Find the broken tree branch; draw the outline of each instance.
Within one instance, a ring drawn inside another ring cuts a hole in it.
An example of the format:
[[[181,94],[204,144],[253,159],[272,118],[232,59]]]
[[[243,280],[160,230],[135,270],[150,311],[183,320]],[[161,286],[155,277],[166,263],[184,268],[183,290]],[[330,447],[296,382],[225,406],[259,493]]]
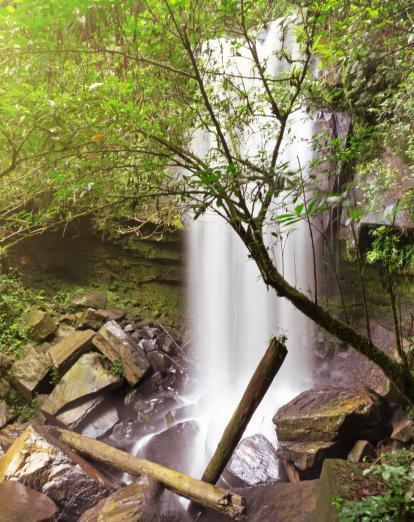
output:
[[[261,360],[253,376],[250,381],[242,398],[227,426],[223,434],[219,444],[203,475],[202,480],[211,484],[215,484],[229,461],[233,452],[240,440],[250,420],[280,368],[287,354],[287,350],[284,344],[276,338],[273,338],[265,354]]]
[[[104,443],[64,429],[58,429],[61,441],[78,452],[95,460],[109,465],[135,476],[146,474],[154,478],[168,489],[196,503],[225,514],[237,520],[241,518],[245,511],[245,500],[240,496],[193,478],[150,461],[138,458]]]

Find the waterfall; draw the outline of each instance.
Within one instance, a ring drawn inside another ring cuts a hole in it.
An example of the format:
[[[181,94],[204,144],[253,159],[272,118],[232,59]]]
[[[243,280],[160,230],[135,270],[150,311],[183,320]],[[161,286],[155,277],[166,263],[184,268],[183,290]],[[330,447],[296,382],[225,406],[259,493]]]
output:
[[[303,390],[311,387],[312,373],[311,356],[315,333],[312,323],[284,299],[277,297],[274,291],[267,288],[261,279],[257,266],[248,258],[247,251],[240,239],[224,220],[211,211],[201,216],[188,227],[188,307],[192,325],[194,353],[198,359],[197,390],[199,413],[205,452],[195,466],[199,475],[214,450],[223,431],[259,361],[265,352],[271,336],[283,334],[287,337],[288,357],[247,429],[245,436],[261,432],[275,444],[276,438],[272,418],[277,409]],[[272,244],[269,233],[269,244],[272,249],[274,261],[289,282],[304,291],[314,288],[312,248],[307,222],[300,222],[284,233],[283,252],[281,243]],[[299,110],[291,119],[288,135],[296,137],[293,141],[286,139],[281,160],[297,168],[298,160],[305,169],[312,157],[310,142],[314,132],[314,124],[303,110]],[[284,42],[295,53],[295,39],[290,33],[288,45],[279,21],[270,23],[261,31],[257,44],[259,54],[269,74],[274,74],[289,66],[274,56]],[[210,55],[216,56],[226,71],[235,71],[246,76],[249,89],[259,89],[260,81],[253,77],[251,61],[246,58],[247,49],[239,48],[236,56],[231,51],[231,44],[225,39],[209,42]],[[241,137],[243,151],[247,157],[253,156],[257,150],[271,150],[272,139],[260,132],[267,114],[263,114],[250,124]],[[196,132],[193,149],[200,155],[206,155],[212,146],[211,136],[204,132]]]

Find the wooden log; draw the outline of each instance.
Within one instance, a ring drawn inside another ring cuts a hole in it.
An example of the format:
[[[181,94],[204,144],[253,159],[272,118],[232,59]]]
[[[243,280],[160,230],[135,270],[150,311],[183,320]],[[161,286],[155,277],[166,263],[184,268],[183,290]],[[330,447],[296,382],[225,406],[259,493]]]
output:
[[[245,512],[245,502],[244,498],[227,490],[222,489],[195,479],[176,471],[144,459],[140,459],[104,443],[64,429],[58,429],[61,441],[76,451],[97,461],[104,463],[135,476],[146,474],[154,478],[171,491],[205,507],[215,510],[237,520],[241,518]]]
[[[215,484],[224,470],[243,434],[250,420],[280,368],[287,354],[286,346],[277,338],[273,338],[251,379],[241,400],[229,422],[224,432],[216,450],[207,467],[202,477],[202,481]]]

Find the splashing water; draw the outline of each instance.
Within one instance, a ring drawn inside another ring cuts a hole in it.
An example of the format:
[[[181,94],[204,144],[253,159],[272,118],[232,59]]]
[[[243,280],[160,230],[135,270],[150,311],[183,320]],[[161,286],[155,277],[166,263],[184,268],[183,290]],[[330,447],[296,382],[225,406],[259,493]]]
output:
[[[276,438],[272,418],[277,409],[303,390],[311,386],[311,355],[316,333],[312,323],[286,300],[277,297],[275,292],[266,287],[254,262],[248,258],[247,251],[238,236],[222,218],[211,212],[205,214],[190,225],[188,233],[188,276],[189,280],[188,303],[194,339],[193,348],[199,363],[197,378],[197,396],[201,429],[198,447],[200,451],[194,462],[193,474],[199,477],[214,450],[258,363],[265,352],[271,336],[283,334],[287,336],[288,355],[282,368],[247,428],[245,436],[261,432],[275,444]],[[304,291],[314,289],[312,247],[307,223],[300,222],[284,237],[283,252],[280,242],[273,246],[269,238],[274,261],[289,282]],[[289,130],[294,142],[284,141],[282,162],[287,162],[297,169],[299,163],[306,168],[312,158],[310,143],[314,130],[314,124],[303,110],[298,110],[292,117]],[[257,42],[257,48],[268,74],[275,74],[289,66],[274,55],[285,44],[294,53],[296,44],[293,37],[286,44],[286,35],[277,21],[267,25]],[[248,77],[244,82],[248,89],[259,89],[260,80],[255,79],[247,49],[241,47],[235,57],[228,40],[222,39],[208,43],[210,54],[215,55],[226,70]],[[241,148],[246,157],[253,157],[257,150],[271,150],[272,144],[268,133],[262,133],[265,115],[261,115],[252,122],[240,138],[242,142]],[[211,136],[204,132],[196,132],[193,147],[196,154],[205,155],[212,146]]]

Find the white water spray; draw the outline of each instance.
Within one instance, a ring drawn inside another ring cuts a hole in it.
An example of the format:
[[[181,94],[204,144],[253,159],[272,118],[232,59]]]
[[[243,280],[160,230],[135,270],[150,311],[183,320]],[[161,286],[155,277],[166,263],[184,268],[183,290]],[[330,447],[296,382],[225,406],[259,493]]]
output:
[[[202,430],[200,438],[204,440],[204,447],[195,466],[194,473],[199,475],[216,447],[220,437],[258,363],[265,352],[271,336],[283,334],[287,336],[288,355],[282,368],[249,425],[245,434],[264,433],[272,442],[276,442],[272,416],[280,406],[311,385],[311,355],[315,332],[312,323],[284,299],[277,297],[274,291],[267,289],[254,262],[248,259],[246,248],[230,227],[219,217],[212,212],[203,215],[189,227],[188,238],[189,280],[189,312],[192,322],[194,348],[200,367],[197,377],[197,389]],[[314,288],[312,248],[307,222],[299,222],[289,234],[284,234],[283,251],[280,241],[273,249],[274,262],[289,282],[305,292]],[[295,141],[284,140],[282,162],[288,162],[296,170],[299,161],[305,172],[311,158],[310,141],[314,132],[314,125],[303,110],[299,110],[292,117],[288,133]],[[262,84],[255,74],[250,55],[246,48],[240,48],[235,56],[227,39],[209,42],[210,53],[218,58],[226,72],[245,77],[244,84],[248,89],[260,89]],[[282,46],[283,35],[278,22],[273,22],[262,32],[256,46],[269,76],[289,67],[274,55]],[[271,150],[274,144],[267,133],[261,133],[269,114],[264,113],[249,125],[241,138],[244,155],[253,158],[258,150]],[[200,131],[194,138],[194,152],[204,156],[212,145],[210,135]],[[283,43],[294,54],[296,45],[291,34],[289,43]]]

